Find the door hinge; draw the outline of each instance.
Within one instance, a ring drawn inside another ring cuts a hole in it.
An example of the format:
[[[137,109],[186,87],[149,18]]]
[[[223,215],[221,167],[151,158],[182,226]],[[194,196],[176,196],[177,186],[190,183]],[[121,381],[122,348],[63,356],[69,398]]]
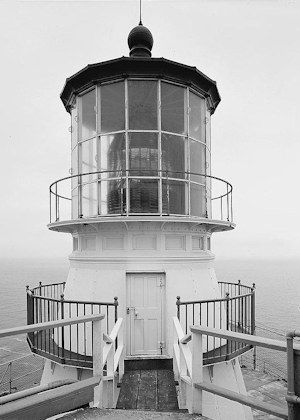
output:
[[[159,285],[159,287],[163,287],[164,286],[164,282],[162,278],[160,278]]]

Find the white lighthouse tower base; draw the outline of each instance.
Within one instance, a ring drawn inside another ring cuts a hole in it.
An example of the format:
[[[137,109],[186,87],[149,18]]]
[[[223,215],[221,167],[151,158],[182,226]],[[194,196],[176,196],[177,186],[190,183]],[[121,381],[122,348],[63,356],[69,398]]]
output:
[[[125,320],[125,355],[126,359],[161,358],[173,358],[173,317],[177,315],[177,295],[184,301],[191,301],[220,298],[220,292],[213,265],[214,256],[207,247],[210,242],[210,232],[203,226],[189,222],[131,221],[126,223],[118,222],[96,223],[83,226],[79,225],[73,234],[79,247],[70,255],[70,269],[64,292],[64,301],[113,302],[114,296],[118,297],[118,316]],[[227,362],[223,362],[204,367],[204,380],[246,395],[245,387],[238,359]],[[248,420],[252,419],[251,410],[239,404],[203,391],[203,415],[213,419]],[[47,360],[42,380],[42,384],[65,378],[78,380],[93,375],[91,370],[59,365]],[[209,341],[204,350],[210,350],[213,344]],[[78,336],[79,340],[83,349],[83,337]],[[91,349],[86,347],[86,353],[91,355]],[[207,315],[212,318],[214,313]]]

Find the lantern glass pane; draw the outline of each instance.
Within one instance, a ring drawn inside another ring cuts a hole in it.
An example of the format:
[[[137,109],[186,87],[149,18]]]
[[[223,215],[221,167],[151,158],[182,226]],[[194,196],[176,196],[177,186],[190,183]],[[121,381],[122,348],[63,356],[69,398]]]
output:
[[[78,131],[77,120],[78,122],[77,113],[77,108],[75,107],[71,109],[71,146],[72,150],[77,144],[78,140]]]
[[[172,132],[182,134],[186,134],[187,130],[186,116],[187,112],[186,101],[186,89],[182,87],[162,82],[161,85],[161,127],[163,131]]]
[[[194,216],[205,217],[206,213],[205,202],[206,202],[205,195],[205,187],[192,183],[190,184],[191,206],[191,215]]]
[[[137,80],[135,81],[128,81],[128,92],[129,114],[129,129],[134,130],[157,130],[158,126],[157,109],[157,81],[149,81]]]
[[[201,143],[190,139],[190,164],[191,180],[197,182],[205,184],[205,177],[203,176],[195,175],[197,174],[201,174],[205,175],[206,173],[205,160],[205,154],[206,152],[205,147],[206,146]]]
[[[100,173],[102,178],[108,177],[124,175],[126,167],[126,158],[125,137],[123,133],[116,133],[118,134],[113,134],[101,136],[100,141],[100,170],[105,172]]]
[[[96,115],[95,111],[96,105],[96,100],[95,89],[94,89],[81,96],[81,140],[93,137],[96,132]]]
[[[79,215],[78,214],[78,187],[74,187],[76,188],[72,189],[71,195],[72,201],[72,206],[71,208],[72,212],[72,219],[77,219]]]
[[[96,139],[92,139],[81,143],[81,173],[85,173],[96,172],[97,170],[97,156],[96,143]],[[95,179],[97,178],[97,174],[91,174],[87,176],[88,181],[89,180]]]
[[[130,179],[130,213],[158,213],[158,181],[149,179]]]
[[[101,215],[116,214],[123,214],[126,210],[126,200],[125,179],[106,180],[102,180],[101,183]]]
[[[204,104],[204,100],[195,94],[190,91],[189,99],[190,103],[189,122],[189,136],[201,141],[205,143],[205,125]]]
[[[186,159],[185,154],[185,138],[179,136],[162,133],[161,147],[162,149],[162,175],[175,178],[185,178],[185,163]]]
[[[104,133],[116,131],[120,131],[125,129],[125,86],[124,82],[119,82],[101,86],[100,98],[101,96],[101,132]]]
[[[130,175],[135,176],[139,175],[142,176],[157,176],[158,164],[158,135],[155,133],[151,133],[129,133],[129,163]]]
[[[89,217],[97,215],[97,183],[98,182],[94,181],[92,182],[84,185],[83,184],[81,188],[82,196],[82,216],[85,217]]]
[[[185,182],[176,181],[172,180],[162,180],[162,199],[163,213],[172,214],[181,214],[181,215],[186,213],[186,208],[185,204],[186,198],[186,190],[187,186]]]

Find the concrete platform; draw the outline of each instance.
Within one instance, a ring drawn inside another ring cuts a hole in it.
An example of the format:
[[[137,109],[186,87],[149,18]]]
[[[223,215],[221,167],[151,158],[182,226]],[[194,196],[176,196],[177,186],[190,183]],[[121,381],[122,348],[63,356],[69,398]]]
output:
[[[266,373],[245,368],[242,368],[242,371],[248,395],[257,399],[283,408],[287,408],[285,397],[287,391],[286,386],[286,381],[278,379]],[[257,420],[276,420],[279,418],[256,410],[252,410],[254,419]]]

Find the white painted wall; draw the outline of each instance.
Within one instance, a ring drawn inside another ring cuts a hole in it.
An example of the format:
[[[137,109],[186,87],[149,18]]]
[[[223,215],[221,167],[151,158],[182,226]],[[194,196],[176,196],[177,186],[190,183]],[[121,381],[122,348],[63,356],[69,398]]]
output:
[[[65,290],[65,299],[107,302],[113,302],[114,296],[119,298],[118,316],[126,318],[126,274],[140,272],[165,273],[166,284],[165,328],[167,332],[166,339],[166,355],[172,356],[172,317],[177,314],[176,297],[180,296],[182,300],[213,299],[220,296],[216,277],[213,266],[214,255],[206,249],[206,241],[210,234],[203,227],[185,223],[132,222],[125,225],[121,223],[111,223],[97,226],[97,232],[88,225],[75,235],[79,237],[79,250],[73,252],[70,258],[70,268]],[[195,248],[203,245],[204,249]],[[87,354],[91,354],[90,348]]]

